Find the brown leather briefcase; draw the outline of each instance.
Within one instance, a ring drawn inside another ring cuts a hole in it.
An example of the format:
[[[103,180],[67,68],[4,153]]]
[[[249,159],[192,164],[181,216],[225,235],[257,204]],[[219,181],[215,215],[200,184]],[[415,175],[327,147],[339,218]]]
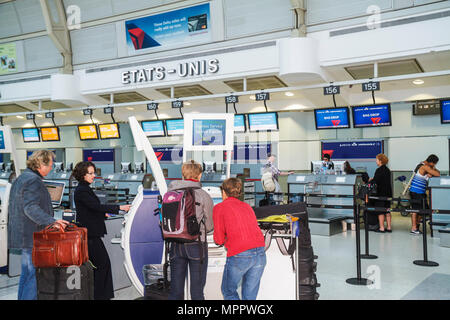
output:
[[[32,258],[34,266],[39,268],[52,267],[66,267],[74,265],[80,266],[85,262],[89,260],[88,254],[87,233],[87,229],[78,227],[74,224],[70,224],[64,229],[60,224],[51,224],[41,231],[33,234],[34,244],[33,242]]]

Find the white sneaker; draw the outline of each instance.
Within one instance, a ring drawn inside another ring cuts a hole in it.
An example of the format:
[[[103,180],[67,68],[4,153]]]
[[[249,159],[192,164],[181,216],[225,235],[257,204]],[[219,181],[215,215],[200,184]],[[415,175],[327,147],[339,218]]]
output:
[[[419,230],[412,230],[411,229],[410,234],[415,235],[420,235],[423,233]]]

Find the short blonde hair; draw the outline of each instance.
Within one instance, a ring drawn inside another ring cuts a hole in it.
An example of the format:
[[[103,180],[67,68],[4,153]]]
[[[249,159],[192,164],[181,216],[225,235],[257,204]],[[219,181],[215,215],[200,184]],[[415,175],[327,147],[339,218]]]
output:
[[[50,162],[55,159],[55,155],[52,151],[46,150],[37,150],[32,153],[32,154],[28,159],[26,163],[28,168],[35,171],[39,169],[42,166],[49,166]]]
[[[182,171],[182,175],[184,179],[197,179],[200,174],[201,174],[203,170],[202,165],[197,162],[193,160],[190,160],[190,161],[183,163],[181,170]]]
[[[382,165],[386,165],[389,161],[389,158],[384,154],[381,153],[377,155],[376,158],[380,161]]]

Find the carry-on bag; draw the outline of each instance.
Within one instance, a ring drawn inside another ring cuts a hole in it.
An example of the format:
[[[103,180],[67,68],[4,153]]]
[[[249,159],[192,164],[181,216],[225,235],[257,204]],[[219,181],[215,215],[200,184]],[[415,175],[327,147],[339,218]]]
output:
[[[143,271],[144,275],[144,280],[145,284],[144,289],[144,300],[167,300],[169,296],[170,288],[170,265],[168,257],[169,253],[169,243],[165,240],[165,260],[162,266],[162,270],[156,270],[158,269],[150,270],[152,265],[145,266]]]
[[[74,224],[70,224],[64,229],[60,224],[51,224],[43,230],[33,234],[33,243],[32,258],[34,266],[38,268],[57,267],[66,267],[74,265],[80,266],[89,260],[88,254],[87,229],[78,227]]]
[[[38,300],[94,300],[94,280],[93,267],[90,261],[87,261],[80,266],[46,268],[36,268],[37,296]]]

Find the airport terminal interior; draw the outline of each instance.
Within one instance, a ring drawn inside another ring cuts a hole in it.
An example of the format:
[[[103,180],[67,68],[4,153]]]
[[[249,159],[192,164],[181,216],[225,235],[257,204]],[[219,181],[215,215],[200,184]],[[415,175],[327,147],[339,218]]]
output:
[[[73,193],[78,183],[71,173],[79,161],[92,161],[96,167],[96,176],[91,186],[103,204],[132,204],[129,213],[112,214],[105,220],[107,233],[103,238],[111,263],[115,300],[145,299],[147,287],[161,276],[164,249],[159,220],[153,213],[170,183],[182,179],[181,164],[192,159],[203,165],[201,184],[217,205],[222,199],[219,187],[226,178],[237,177],[244,187],[240,199],[254,208],[256,216],[271,206],[280,214],[299,214],[299,221],[277,223],[258,222],[267,238],[267,227],[276,229],[266,254],[267,260],[257,300],[450,300],[450,11],[450,1],[416,0],[97,0],[0,0],[0,300],[17,300],[21,266],[21,250],[8,249],[8,208],[11,185],[27,166],[27,158],[37,150],[51,150],[56,155],[52,171],[45,177],[56,219],[78,222]],[[212,233],[208,235],[208,271],[204,292],[206,300],[222,300],[221,283],[227,251],[214,243]],[[440,173],[424,177],[426,201],[415,207],[410,191],[418,174],[413,170],[431,155],[439,157],[435,167]],[[372,179],[380,165],[379,154],[387,156],[392,194],[379,199]],[[269,158],[281,172],[273,189],[263,177]],[[391,233],[378,222],[380,210],[392,216]],[[412,213],[423,218],[417,232],[412,232]],[[292,250],[284,253],[279,240]],[[185,300],[191,299],[187,284]],[[389,203],[380,209],[380,200]]]

